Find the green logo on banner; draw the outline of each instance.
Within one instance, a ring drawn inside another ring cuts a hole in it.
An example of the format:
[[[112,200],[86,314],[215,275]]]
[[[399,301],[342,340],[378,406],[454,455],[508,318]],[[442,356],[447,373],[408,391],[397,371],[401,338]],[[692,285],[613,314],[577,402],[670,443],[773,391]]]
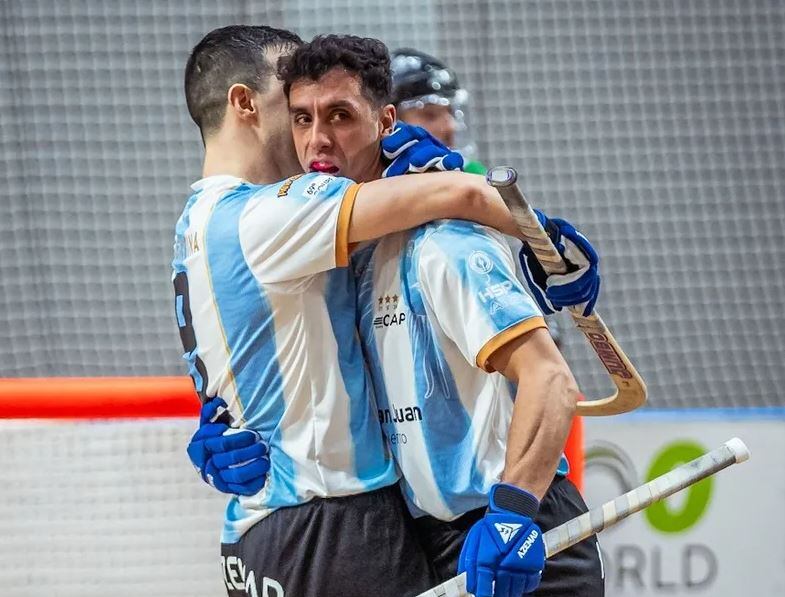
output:
[[[677,509],[671,508],[665,500],[655,503],[644,511],[647,519],[652,527],[664,533],[677,533],[685,531],[696,524],[704,514],[710,500],[713,486],[712,478],[709,477],[688,488],[686,498],[682,506]],[[707,450],[697,443],[689,441],[678,441],[668,445],[654,458],[646,477],[647,482],[670,471],[680,465],[696,458],[704,454]]]

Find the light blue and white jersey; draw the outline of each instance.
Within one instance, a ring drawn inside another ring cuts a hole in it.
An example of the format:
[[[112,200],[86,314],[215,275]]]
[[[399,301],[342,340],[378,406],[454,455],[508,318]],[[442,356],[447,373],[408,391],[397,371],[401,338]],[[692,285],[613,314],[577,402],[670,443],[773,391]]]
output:
[[[201,398],[223,396],[235,421],[258,432],[270,444],[271,467],[264,489],[252,497],[233,497],[228,507],[222,541],[235,542],[256,522],[277,508],[302,504],[316,497],[333,497],[371,491],[397,482],[398,474],[378,424],[375,402],[355,327],[356,299],[353,274],[348,266],[348,224],[358,185],[345,179],[312,172],[269,185],[253,185],[231,176],[215,176],[198,181],[177,225],[173,266],[176,295],[176,313],[190,373]]]
[[[403,475],[401,485],[412,514],[451,520],[475,508],[486,506],[491,485],[499,480],[504,467],[507,438],[516,388],[501,375],[489,369],[488,358],[496,350],[529,331],[546,325],[540,311],[520,281],[515,261],[505,237],[494,230],[465,221],[441,220],[412,231],[385,237],[375,245],[361,249],[351,258],[358,281],[359,328],[376,392],[380,422]]]

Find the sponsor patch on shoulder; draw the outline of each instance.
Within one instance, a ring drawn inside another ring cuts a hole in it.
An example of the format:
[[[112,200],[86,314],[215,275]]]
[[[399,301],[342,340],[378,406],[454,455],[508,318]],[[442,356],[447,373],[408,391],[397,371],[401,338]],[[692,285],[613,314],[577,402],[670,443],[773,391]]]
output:
[[[301,173],[290,177],[283,182],[279,189],[277,193],[277,198],[285,197],[288,193],[292,185],[297,179],[298,179],[305,175]]]
[[[307,197],[316,198],[320,193],[326,189],[330,182],[334,177],[327,175],[319,175],[307,186],[303,193]]]

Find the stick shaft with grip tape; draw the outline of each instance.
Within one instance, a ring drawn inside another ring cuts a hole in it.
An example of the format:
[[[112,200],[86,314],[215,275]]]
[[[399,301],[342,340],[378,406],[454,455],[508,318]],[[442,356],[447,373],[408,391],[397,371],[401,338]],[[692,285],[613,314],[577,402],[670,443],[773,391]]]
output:
[[[707,453],[664,474],[643,485],[542,534],[546,550],[546,557],[550,557],[644,509],[649,506],[734,464],[746,461],[750,455],[748,448],[740,438],[732,438],[720,447]],[[416,597],[469,597],[466,587],[465,574],[461,574]]]

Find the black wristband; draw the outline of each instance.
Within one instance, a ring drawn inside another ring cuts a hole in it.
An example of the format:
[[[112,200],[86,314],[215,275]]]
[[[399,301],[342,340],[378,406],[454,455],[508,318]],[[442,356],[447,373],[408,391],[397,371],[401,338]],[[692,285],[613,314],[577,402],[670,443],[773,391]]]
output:
[[[536,515],[539,509],[539,500],[531,494],[519,488],[505,484],[495,484],[492,488],[490,494],[490,504],[492,509],[509,511],[533,519]]]

